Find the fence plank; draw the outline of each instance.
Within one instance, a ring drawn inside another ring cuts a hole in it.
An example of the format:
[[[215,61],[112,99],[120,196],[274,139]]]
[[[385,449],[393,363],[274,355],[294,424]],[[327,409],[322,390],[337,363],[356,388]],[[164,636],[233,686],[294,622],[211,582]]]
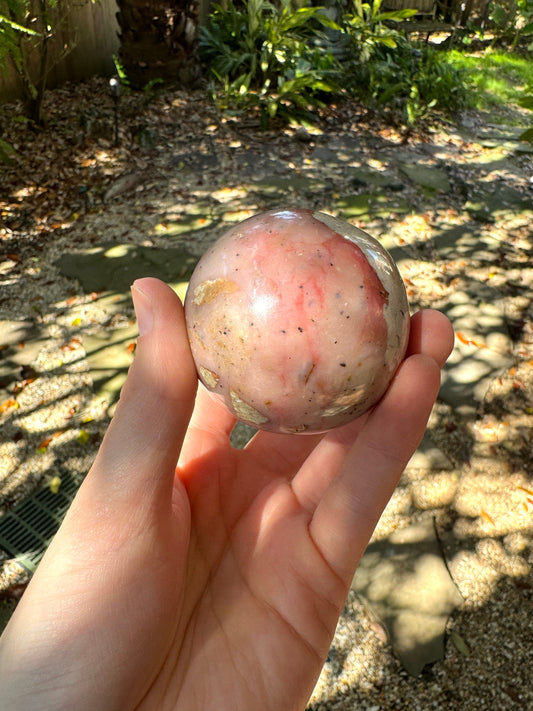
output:
[[[80,81],[94,75],[109,75],[114,71],[113,56],[119,50],[118,27],[116,19],[117,6],[115,0],[100,0],[96,2],[69,0],[69,3],[58,3],[61,12],[69,11],[50,44],[48,67],[47,88],[52,88],[68,81]],[[22,96],[16,71],[7,65],[0,75],[0,102],[10,101]],[[30,71],[34,79],[37,72],[39,60],[35,53],[29,60]],[[71,52],[65,53],[65,47],[75,45]]]

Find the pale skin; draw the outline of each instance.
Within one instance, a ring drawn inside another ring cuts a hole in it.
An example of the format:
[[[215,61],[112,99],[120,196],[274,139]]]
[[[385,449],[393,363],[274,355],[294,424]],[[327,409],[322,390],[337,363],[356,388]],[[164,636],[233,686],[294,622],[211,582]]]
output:
[[[137,281],[132,291],[140,328],[137,352],[114,417],[97,456],[64,521],[0,640],[0,707],[14,711],[304,711],[324,661],[357,564],[407,462],[422,438],[440,383],[440,370],[454,345],[450,322],[436,310],[419,312],[413,317],[408,353],[386,395],[368,416],[326,435],[300,436],[259,433],[243,451],[232,449],[228,438],[236,420],[202,388],[197,392],[197,378],[188,345],[181,305],[174,292],[160,281],[150,278]]]

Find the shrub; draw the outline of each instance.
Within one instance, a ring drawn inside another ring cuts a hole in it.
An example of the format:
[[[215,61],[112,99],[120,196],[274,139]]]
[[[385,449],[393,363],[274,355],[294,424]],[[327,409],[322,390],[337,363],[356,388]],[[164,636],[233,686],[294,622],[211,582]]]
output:
[[[278,6],[264,0],[243,0],[238,4],[230,0],[226,7],[215,6],[208,25],[200,29],[200,53],[211,74],[223,88],[221,102],[224,108],[259,108],[264,116],[272,117],[279,113],[291,114],[299,110],[307,111],[310,107],[322,106],[324,95],[338,93],[342,68],[331,52],[325,52],[318,42],[326,27],[336,27],[322,12],[320,8],[312,7],[296,8],[291,0],[282,0]]]
[[[266,0],[229,0],[226,6],[215,6],[207,26],[200,29],[200,49],[202,58],[219,88],[216,94],[221,108],[237,110],[259,108],[265,120],[280,113],[286,117],[323,105],[326,98],[337,100],[342,97],[352,96],[397,122],[411,125],[435,110],[452,111],[463,106],[465,94],[460,71],[447,62],[445,54],[429,46],[410,43],[393,25],[417,12],[412,10],[381,11],[381,0],[376,0],[371,4],[354,0],[347,10],[339,10],[337,22],[328,19],[322,7],[297,7],[292,0],[278,0],[278,5]]]
[[[425,44],[416,45],[398,37],[397,45],[393,48],[385,46],[375,48],[369,61],[355,68],[353,91],[370,107],[377,111],[386,113],[396,122],[412,126],[418,121],[428,117],[432,112],[452,113],[465,107],[467,95],[462,72],[448,61],[445,53]]]

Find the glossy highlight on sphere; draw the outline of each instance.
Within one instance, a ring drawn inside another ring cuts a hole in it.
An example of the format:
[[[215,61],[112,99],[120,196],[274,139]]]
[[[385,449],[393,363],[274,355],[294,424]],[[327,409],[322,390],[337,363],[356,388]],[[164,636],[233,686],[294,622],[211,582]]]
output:
[[[190,280],[185,302],[185,312],[190,345],[200,379],[209,390],[221,397],[234,416],[254,427],[280,433],[316,433],[338,427],[360,416],[382,397],[405,353],[409,331],[409,309],[403,281],[390,255],[372,236],[350,224],[323,213],[300,209],[284,209],[262,213],[237,224],[216,241],[200,260]]]

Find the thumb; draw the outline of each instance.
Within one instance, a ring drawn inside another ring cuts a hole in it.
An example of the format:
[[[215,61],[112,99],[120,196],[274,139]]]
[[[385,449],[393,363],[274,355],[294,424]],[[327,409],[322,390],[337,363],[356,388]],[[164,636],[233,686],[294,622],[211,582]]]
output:
[[[174,291],[158,279],[145,278],[136,281],[132,287],[132,294],[139,327],[139,335],[135,357],[122,390],[119,404],[87,480],[109,500],[109,496],[132,497],[137,503],[139,495],[152,500],[155,493],[170,498],[176,464],[193,408],[197,386],[197,376],[189,347],[182,304]]]

